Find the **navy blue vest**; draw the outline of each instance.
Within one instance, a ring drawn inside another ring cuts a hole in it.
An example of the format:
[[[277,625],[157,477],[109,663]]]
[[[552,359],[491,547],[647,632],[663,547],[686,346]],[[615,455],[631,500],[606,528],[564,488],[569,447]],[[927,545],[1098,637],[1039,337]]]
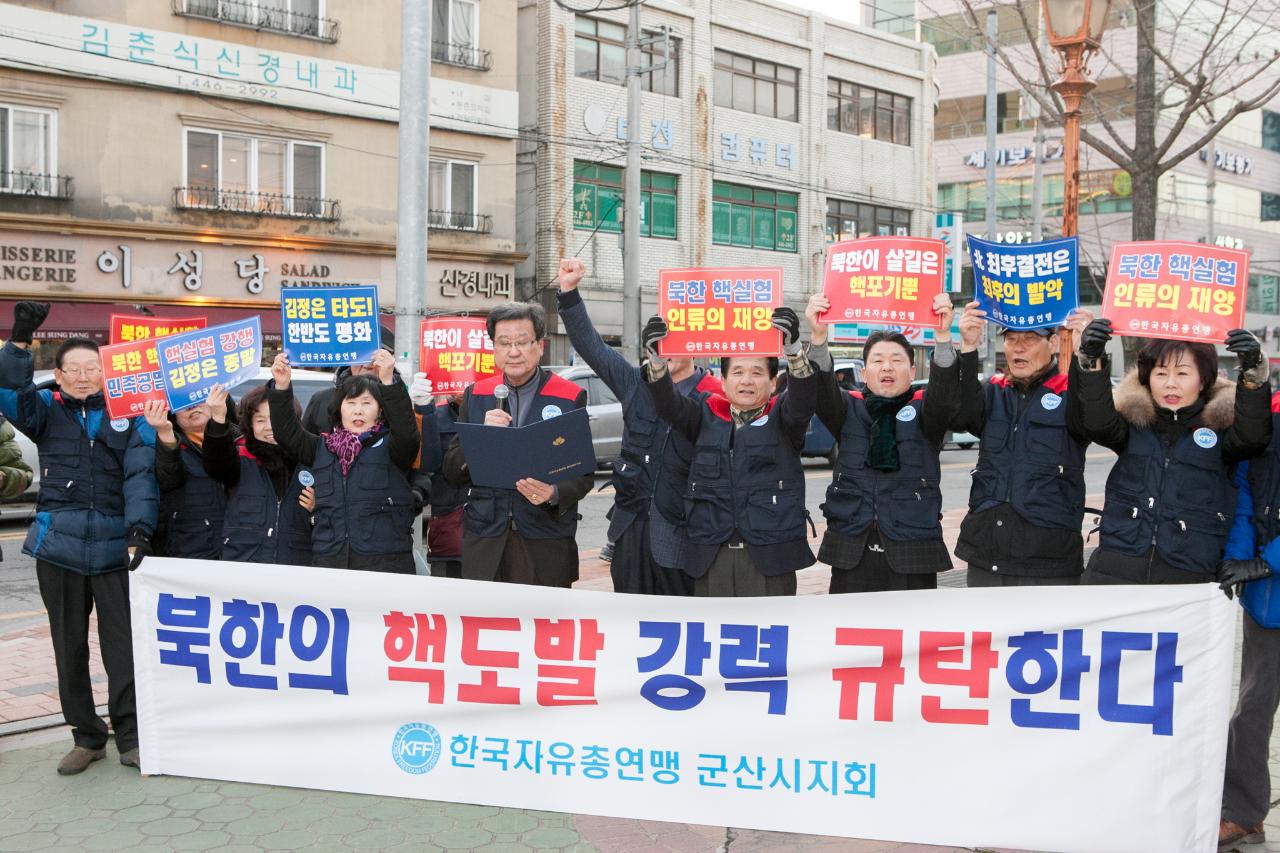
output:
[[[830,529],[851,537],[864,533],[874,519],[881,533],[888,539],[902,541],[942,539],[939,451],[929,443],[922,430],[920,416],[923,409],[923,395],[918,393],[897,415],[896,434],[900,468],[893,472],[877,471],[868,466],[866,459],[870,441],[872,420],[860,392],[850,392],[846,402],[847,414],[839,439],[839,453],[835,473],[822,508]]]
[[[223,551],[221,542],[226,504],[226,494],[223,485],[206,474],[200,454],[184,441],[179,445],[178,454],[186,474],[185,482],[181,487],[161,494],[161,523],[165,544],[165,553],[174,557],[201,559],[218,559]]]
[[[573,538],[576,534],[578,517],[576,506],[568,508],[531,504],[515,490],[471,485],[468,491],[466,515],[466,530],[473,535],[486,538],[501,536],[511,521],[525,539],[546,539]],[[550,415],[553,410],[562,412],[578,407],[577,400],[585,393],[577,384],[541,369],[542,383],[534,397],[532,418],[526,424],[543,419],[543,413]],[[498,405],[492,391],[505,380],[500,374],[475,383],[467,390],[466,409],[469,423],[483,423],[487,412]]]
[[[110,420],[102,407],[82,409],[83,427],[75,411],[67,407],[61,392],[52,392],[52,404],[48,407],[46,431],[38,443],[41,476],[36,509],[41,512],[90,508],[109,516],[119,516],[120,538],[124,539],[124,457],[135,428],[135,419]]]
[[[1261,544],[1269,543],[1280,535],[1280,392],[1272,397],[1273,426],[1272,437],[1267,449],[1263,454],[1248,461],[1248,479],[1254,507],[1254,526],[1256,533],[1256,541]]]
[[[339,553],[344,546],[349,546],[352,553],[361,555],[400,554],[412,552],[413,497],[407,475],[392,462],[390,455],[390,433],[385,434],[362,449],[344,478],[337,458],[322,441],[318,442],[312,472],[315,478],[316,506],[311,548],[315,554],[328,556]]]
[[[981,439],[977,466],[974,471],[969,503],[971,512],[983,511],[1007,502],[1027,521],[1036,526],[1079,530],[1083,519],[1085,488],[1083,475],[1086,445],[1075,440],[1066,429],[1066,411],[1067,375],[1057,375],[1032,390],[1022,416],[1018,417],[1018,390],[1003,376],[985,387],[986,421]]]
[[[674,525],[683,525],[685,521],[683,501],[693,449],[685,437],[675,431],[659,417],[648,390],[641,387],[631,398],[630,404],[624,411],[624,430],[620,459],[614,462],[612,481],[615,492],[615,505],[632,514],[646,512],[652,502],[668,522]],[[696,385],[691,395],[693,399],[702,400],[711,394],[721,392],[720,381],[707,372]]]
[[[465,499],[465,489],[450,484],[441,470],[432,472],[430,501],[432,516],[439,517],[455,510]],[[442,450],[446,450],[456,433],[455,425],[455,414],[449,403],[445,402],[436,406],[434,415],[437,424]]]
[[[278,498],[266,468],[255,458],[240,438],[238,445],[240,475],[236,486],[228,495],[224,521],[221,559],[229,561],[276,564],[311,565],[311,515],[299,505],[304,469],[300,468],[292,472],[283,498]]]
[[[1233,480],[1233,468],[1224,461],[1218,432],[1202,426],[1179,438],[1166,453],[1162,440],[1151,428],[1130,426],[1127,445],[1108,476],[1099,547],[1139,558],[1154,546],[1163,561],[1178,569],[1206,574],[1206,580],[1216,574],[1229,532],[1237,495]]]
[[[805,480],[800,456],[782,431],[777,411],[778,396],[771,399],[763,414],[753,422],[735,430],[727,399],[713,395],[701,404],[701,426],[689,472],[685,503],[688,541],[702,545],[722,544],[739,536],[749,545],[769,545],[806,540]]]

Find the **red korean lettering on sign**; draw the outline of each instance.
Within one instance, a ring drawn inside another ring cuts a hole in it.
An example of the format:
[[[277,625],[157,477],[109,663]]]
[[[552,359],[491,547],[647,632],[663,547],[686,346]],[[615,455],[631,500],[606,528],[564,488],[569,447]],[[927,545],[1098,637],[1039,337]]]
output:
[[[151,400],[165,400],[165,393],[158,362],[155,340],[144,339],[136,341],[111,345],[101,348],[99,352],[103,372],[105,403],[108,415],[111,419],[128,418],[142,415],[146,403]]]
[[[432,382],[434,393],[441,395],[459,394],[476,381],[495,374],[495,369],[493,344],[487,333],[485,320],[481,318],[451,317],[439,317],[422,320],[420,330],[420,368]]]
[[[659,270],[658,311],[668,324],[668,334],[659,345],[660,354],[669,357],[776,356],[781,353],[781,336],[772,326],[772,309],[783,305],[783,271],[777,268],[706,268],[692,269]]]
[[[207,317],[176,318],[111,314],[110,319],[110,344],[127,343],[154,339],[183,332],[206,328],[208,324]]]
[[[1229,330],[1243,326],[1247,293],[1249,252],[1206,244],[1176,241],[1141,241],[1114,244],[1110,260],[1101,314],[1112,321],[1115,334],[1122,335],[1220,344]]]
[[[834,243],[828,247],[824,270],[824,294],[830,302],[830,309],[818,318],[823,323],[861,323],[924,327],[937,327],[937,316],[932,309],[934,297],[944,291],[946,248],[942,241],[929,238],[897,237],[870,237]]]

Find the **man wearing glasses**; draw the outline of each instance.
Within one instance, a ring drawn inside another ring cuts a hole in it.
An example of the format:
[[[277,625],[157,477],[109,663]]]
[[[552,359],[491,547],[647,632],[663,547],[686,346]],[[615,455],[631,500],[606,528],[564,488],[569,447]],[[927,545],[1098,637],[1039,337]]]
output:
[[[461,566],[463,578],[568,588],[578,577],[577,502],[590,491],[594,481],[590,474],[553,485],[533,479],[520,479],[513,490],[472,485],[460,441],[455,437],[445,455],[444,475],[455,486],[468,486]],[[581,387],[540,367],[546,335],[545,311],[537,304],[511,303],[496,306],[487,317],[487,330],[494,343],[496,376],[477,382],[465,391],[457,421],[503,427],[521,427],[586,405],[586,393]],[[499,385],[505,385],[510,394],[502,400],[494,393]]]
[[[89,613],[97,608],[101,655],[108,677],[108,708],[121,764],[139,767],[127,569],[135,568],[148,553],[158,514],[158,491],[154,475],[155,434],[142,417],[112,420],[105,412],[102,371],[96,344],[87,338],[71,338],[58,347],[54,373],[57,389],[38,389],[33,385],[32,337],[49,312],[49,304],[23,302],[16,305],[10,338],[0,351],[0,411],[38,447],[42,472],[35,520],[24,542],[23,552],[35,558],[39,589],[49,617],[62,711],[72,730],[75,747],[58,763],[58,774],[76,775],[104,756],[109,728],[96,712],[89,669]]]

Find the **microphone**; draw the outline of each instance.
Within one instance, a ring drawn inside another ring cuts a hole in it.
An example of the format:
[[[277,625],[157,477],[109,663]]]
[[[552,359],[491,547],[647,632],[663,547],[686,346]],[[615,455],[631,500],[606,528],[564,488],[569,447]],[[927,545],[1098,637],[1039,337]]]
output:
[[[493,393],[495,398],[498,402],[498,406],[499,410],[509,413],[507,402],[510,392],[509,388],[504,384],[498,384],[495,388]]]

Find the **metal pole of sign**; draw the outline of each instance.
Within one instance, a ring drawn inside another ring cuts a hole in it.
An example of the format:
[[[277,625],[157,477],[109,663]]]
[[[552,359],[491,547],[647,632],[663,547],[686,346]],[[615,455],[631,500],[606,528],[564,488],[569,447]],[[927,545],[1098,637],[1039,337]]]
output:
[[[996,40],[998,36],[998,15],[996,9],[990,9],[987,16],[987,67],[986,116],[986,240],[996,240],[997,224],[996,193],[997,127],[997,63],[995,51]],[[986,323],[984,329],[984,347],[983,368],[985,377],[990,377],[995,371],[994,337],[991,323]]]
[[[418,369],[420,319],[423,313],[422,297],[425,292],[427,265],[429,145],[429,104],[431,32],[431,4],[420,0],[401,0],[401,53],[398,142],[398,215],[396,241],[395,354],[407,382]],[[422,525],[415,519],[413,551],[418,574],[429,574],[422,544]]]
[[[640,328],[641,298],[639,278],[639,260],[641,213],[640,185],[641,181],[641,82],[642,66],[640,16],[640,0],[636,0],[630,5],[625,51],[626,62],[627,118],[626,163],[623,202],[623,316],[622,337],[623,355],[634,364],[640,364]]]

